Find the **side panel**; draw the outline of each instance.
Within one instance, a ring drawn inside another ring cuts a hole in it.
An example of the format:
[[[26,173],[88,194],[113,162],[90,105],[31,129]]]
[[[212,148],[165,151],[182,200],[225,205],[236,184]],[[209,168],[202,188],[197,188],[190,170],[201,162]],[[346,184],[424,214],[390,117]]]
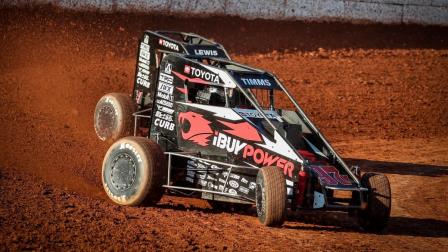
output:
[[[206,190],[217,191],[227,193],[244,198],[255,199],[255,186],[256,170],[239,169],[235,168],[232,169],[226,166],[211,164],[205,161],[193,160],[189,160],[187,163],[187,167],[185,181],[195,185],[199,188]]]
[[[155,84],[153,108],[150,130],[150,134],[151,138],[159,142],[166,151],[170,150],[177,149],[177,146],[173,144],[176,140],[176,131],[174,95],[175,92],[180,92],[175,89],[174,82],[174,77],[172,74],[172,64],[165,61],[161,61],[160,70],[158,75],[157,86]]]
[[[141,105],[144,108],[149,107],[153,104],[156,81],[158,80],[158,71],[159,63],[166,54],[170,52],[177,53],[185,53],[184,48],[181,44],[171,39],[163,37],[155,33],[146,31],[139,43],[139,47],[137,55],[137,63],[135,77],[133,97],[137,104]]]
[[[183,103],[177,102],[178,112],[176,119],[177,127],[177,136],[179,148],[187,152],[198,152],[214,160],[222,160],[234,164],[256,167],[272,166],[276,166],[282,169],[287,179],[295,182],[301,164],[295,160],[288,153],[286,142],[277,134],[270,136],[269,133],[245,120],[232,109],[220,107],[189,103]]]

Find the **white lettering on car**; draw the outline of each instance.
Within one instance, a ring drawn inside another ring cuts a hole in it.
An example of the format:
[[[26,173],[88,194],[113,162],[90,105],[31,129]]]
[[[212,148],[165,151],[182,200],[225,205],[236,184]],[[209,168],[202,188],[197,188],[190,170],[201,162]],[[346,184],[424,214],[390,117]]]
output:
[[[178,45],[174,43],[163,39],[159,39],[159,45],[161,45],[172,50],[179,51],[179,47]]]
[[[211,50],[199,49],[195,49],[194,51],[195,55],[212,56],[218,56],[218,51],[216,50]]]

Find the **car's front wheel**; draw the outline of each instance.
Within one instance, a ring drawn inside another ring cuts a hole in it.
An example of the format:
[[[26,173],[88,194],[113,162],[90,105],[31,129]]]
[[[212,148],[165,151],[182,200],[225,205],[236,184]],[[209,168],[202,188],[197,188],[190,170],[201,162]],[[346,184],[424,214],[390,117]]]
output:
[[[256,180],[256,206],[258,218],[261,223],[267,226],[278,226],[282,225],[286,217],[286,207],[287,197],[285,177],[284,176],[283,171],[276,167],[270,166],[272,167],[264,167],[259,170]]]
[[[104,158],[102,172],[102,180],[105,191],[111,200],[118,204],[123,205],[135,206],[145,202],[150,204],[158,202],[162,196],[164,191],[162,186],[165,181],[167,169],[164,155],[162,150],[158,144],[149,139],[142,137],[127,137],[119,140],[110,147]]]

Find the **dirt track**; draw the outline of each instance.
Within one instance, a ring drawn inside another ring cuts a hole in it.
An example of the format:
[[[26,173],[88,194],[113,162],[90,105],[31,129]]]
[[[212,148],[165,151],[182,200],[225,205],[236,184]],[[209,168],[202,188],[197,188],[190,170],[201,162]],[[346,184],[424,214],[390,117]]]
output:
[[[293,22],[247,21],[235,18],[181,19],[167,16],[119,15],[104,15],[96,13],[70,13],[48,8],[32,10],[0,10],[0,191],[0,250],[34,249],[57,250],[101,249],[180,250],[252,250],[260,251],[333,250],[367,251],[386,250],[448,251],[448,28],[405,26],[322,24]],[[289,86],[305,110],[331,141],[336,149],[351,163],[357,163],[367,170],[385,173],[392,182],[393,202],[392,216],[388,229],[381,235],[366,234],[359,230],[354,221],[342,214],[299,213],[292,216],[283,228],[263,228],[253,213],[213,212],[205,202],[166,196],[157,207],[126,208],[113,205],[106,197],[100,183],[101,162],[108,145],[97,140],[93,128],[93,110],[98,99],[105,93],[114,91],[129,92],[132,86],[137,38],[143,29],[169,29],[195,32],[223,43],[235,60],[273,71]]]

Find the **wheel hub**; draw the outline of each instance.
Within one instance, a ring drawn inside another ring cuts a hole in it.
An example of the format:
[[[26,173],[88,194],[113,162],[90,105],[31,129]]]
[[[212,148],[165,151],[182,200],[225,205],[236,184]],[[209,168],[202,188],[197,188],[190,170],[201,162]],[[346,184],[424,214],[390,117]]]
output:
[[[136,164],[133,158],[129,154],[125,153],[121,153],[115,157],[112,162],[111,167],[110,179],[111,183],[117,190],[122,191],[129,189],[134,183],[136,179]]]
[[[108,105],[101,108],[98,115],[98,125],[99,133],[103,136],[108,136],[111,134],[111,130],[115,125],[116,121],[116,117],[114,108],[112,106]]]

